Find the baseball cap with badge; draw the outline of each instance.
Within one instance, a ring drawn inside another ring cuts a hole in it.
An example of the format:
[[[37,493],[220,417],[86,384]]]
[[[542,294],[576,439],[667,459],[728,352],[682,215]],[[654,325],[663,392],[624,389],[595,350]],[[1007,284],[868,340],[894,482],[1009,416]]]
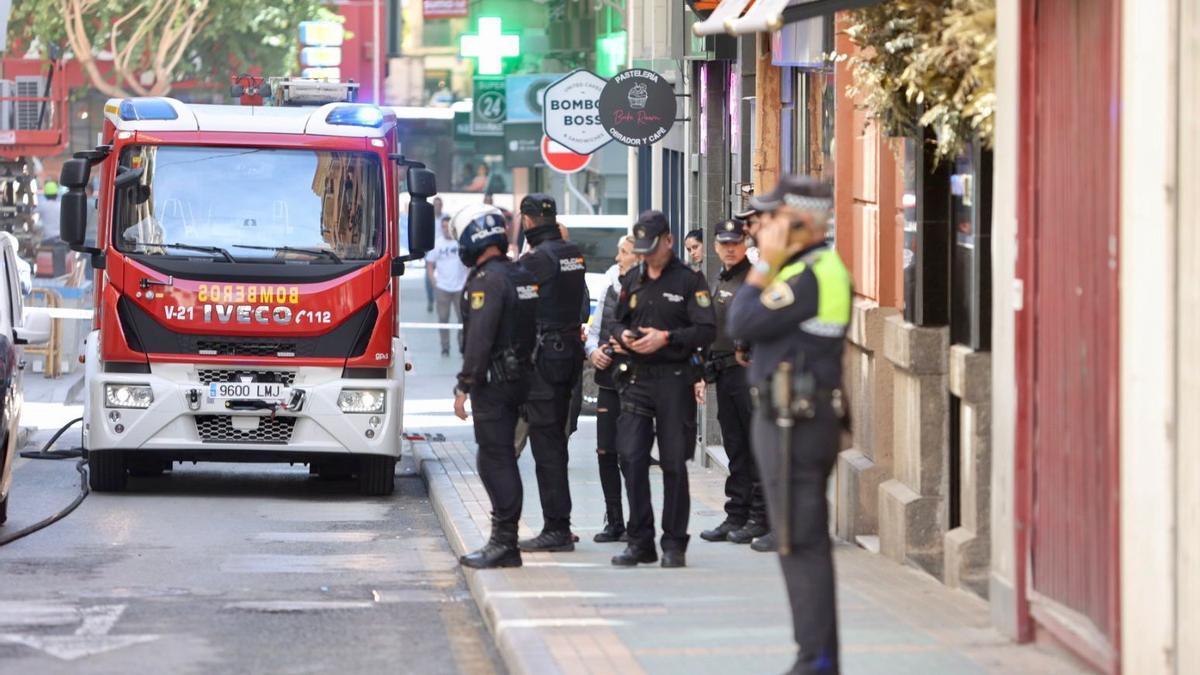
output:
[[[521,214],[536,217],[552,218],[557,217],[557,207],[556,202],[552,196],[542,193],[533,193],[525,196],[520,203],[519,210]]]
[[[726,220],[716,224],[715,229],[715,240],[720,243],[734,243],[743,241],[745,237],[743,226],[734,220]]]
[[[640,215],[633,228],[633,235],[635,239],[633,246],[633,252],[640,255],[652,253],[656,249],[661,235],[668,233],[670,229],[669,224],[664,214],[657,210],[647,210]]]
[[[782,178],[771,192],[753,197],[749,200],[749,207],[760,212],[772,211],[784,206],[811,211],[830,211],[834,204],[831,184],[807,176],[787,175]]]

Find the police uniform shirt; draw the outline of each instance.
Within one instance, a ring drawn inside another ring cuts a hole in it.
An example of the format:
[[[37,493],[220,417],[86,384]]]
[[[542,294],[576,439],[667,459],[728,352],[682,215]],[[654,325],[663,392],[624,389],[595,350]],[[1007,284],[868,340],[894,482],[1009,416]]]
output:
[[[622,277],[622,285],[613,333],[619,336],[625,331],[646,327],[669,331],[670,343],[652,354],[642,355],[631,352],[632,357],[637,363],[652,364],[685,363],[696,351],[707,347],[716,336],[716,322],[709,290],[703,277],[673,256],[657,279],[649,279],[644,263],[635,267]]]
[[[748,374],[749,382],[756,384],[766,381],[784,359],[794,360],[797,366],[812,373],[818,386],[827,389],[840,388],[842,381],[842,356],[846,331],[850,322],[852,287],[850,276],[836,251],[822,243],[803,250],[784,265],[765,289],[745,284],[736,294],[729,311],[727,328],[732,339],[754,343],[755,355]]]
[[[717,329],[717,336],[710,349],[713,354],[729,353],[735,351],[736,346],[726,330],[729,308],[737,291],[743,284],[751,266],[749,260],[745,259],[728,269],[721,270],[713,287],[712,297]]]
[[[538,288],[530,275],[514,263],[501,258],[493,258],[471,272],[464,288],[461,304],[463,323],[463,365],[458,377],[458,390],[468,394],[472,386],[486,382],[488,369],[494,354],[511,345],[517,347],[526,358],[532,347],[532,323]]]

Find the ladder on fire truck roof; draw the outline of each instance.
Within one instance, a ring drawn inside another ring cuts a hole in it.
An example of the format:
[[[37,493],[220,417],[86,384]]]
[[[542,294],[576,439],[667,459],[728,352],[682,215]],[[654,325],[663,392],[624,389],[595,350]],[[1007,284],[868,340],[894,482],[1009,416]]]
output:
[[[355,81],[339,82],[302,78],[277,77],[268,79],[272,101],[279,106],[315,106],[338,102],[354,102],[360,85]]]

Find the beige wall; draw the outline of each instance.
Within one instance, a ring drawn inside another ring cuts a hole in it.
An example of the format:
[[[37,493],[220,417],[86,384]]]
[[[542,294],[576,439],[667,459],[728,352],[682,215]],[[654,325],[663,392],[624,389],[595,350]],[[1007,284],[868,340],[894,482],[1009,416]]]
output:
[[[1175,86],[1177,25],[1173,0],[1124,0],[1121,12],[1121,200],[1119,268],[1120,288],[1120,412],[1121,656],[1123,672],[1143,675],[1174,672],[1175,551],[1174,547],[1176,463],[1174,398],[1175,346],[1175,153],[1176,131]]]
[[[1015,562],[1014,477],[1015,423],[1016,419],[1015,334],[1014,310],[1019,299],[1014,289],[1016,255],[1019,85],[1020,48],[1019,39],[1019,0],[997,0],[997,53],[996,76],[997,103],[995,130],[992,264],[993,280],[991,474],[991,579],[989,591],[994,625],[1011,638],[1017,636],[1014,588]]]
[[[1195,2],[1180,2],[1178,148],[1178,186],[1188,186],[1180,191],[1178,207],[1178,324],[1176,329],[1178,389],[1177,410],[1188,412],[1179,416],[1176,486],[1177,548],[1176,553],[1177,587],[1175,592],[1177,673],[1200,673],[1200,515],[1200,413],[1200,351],[1200,231],[1200,197],[1195,188],[1200,182],[1200,9]]]

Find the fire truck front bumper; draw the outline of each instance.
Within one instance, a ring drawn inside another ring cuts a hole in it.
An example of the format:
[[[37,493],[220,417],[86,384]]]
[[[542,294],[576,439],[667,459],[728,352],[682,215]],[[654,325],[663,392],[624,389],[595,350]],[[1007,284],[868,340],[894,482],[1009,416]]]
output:
[[[338,368],[239,367],[198,364],[153,364],[150,374],[104,372],[99,363],[88,358],[88,382],[84,419],[84,447],[91,450],[149,451],[182,459],[265,460],[293,461],[311,455],[379,455],[400,457],[404,383],[391,377],[374,379],[345,378]]]

